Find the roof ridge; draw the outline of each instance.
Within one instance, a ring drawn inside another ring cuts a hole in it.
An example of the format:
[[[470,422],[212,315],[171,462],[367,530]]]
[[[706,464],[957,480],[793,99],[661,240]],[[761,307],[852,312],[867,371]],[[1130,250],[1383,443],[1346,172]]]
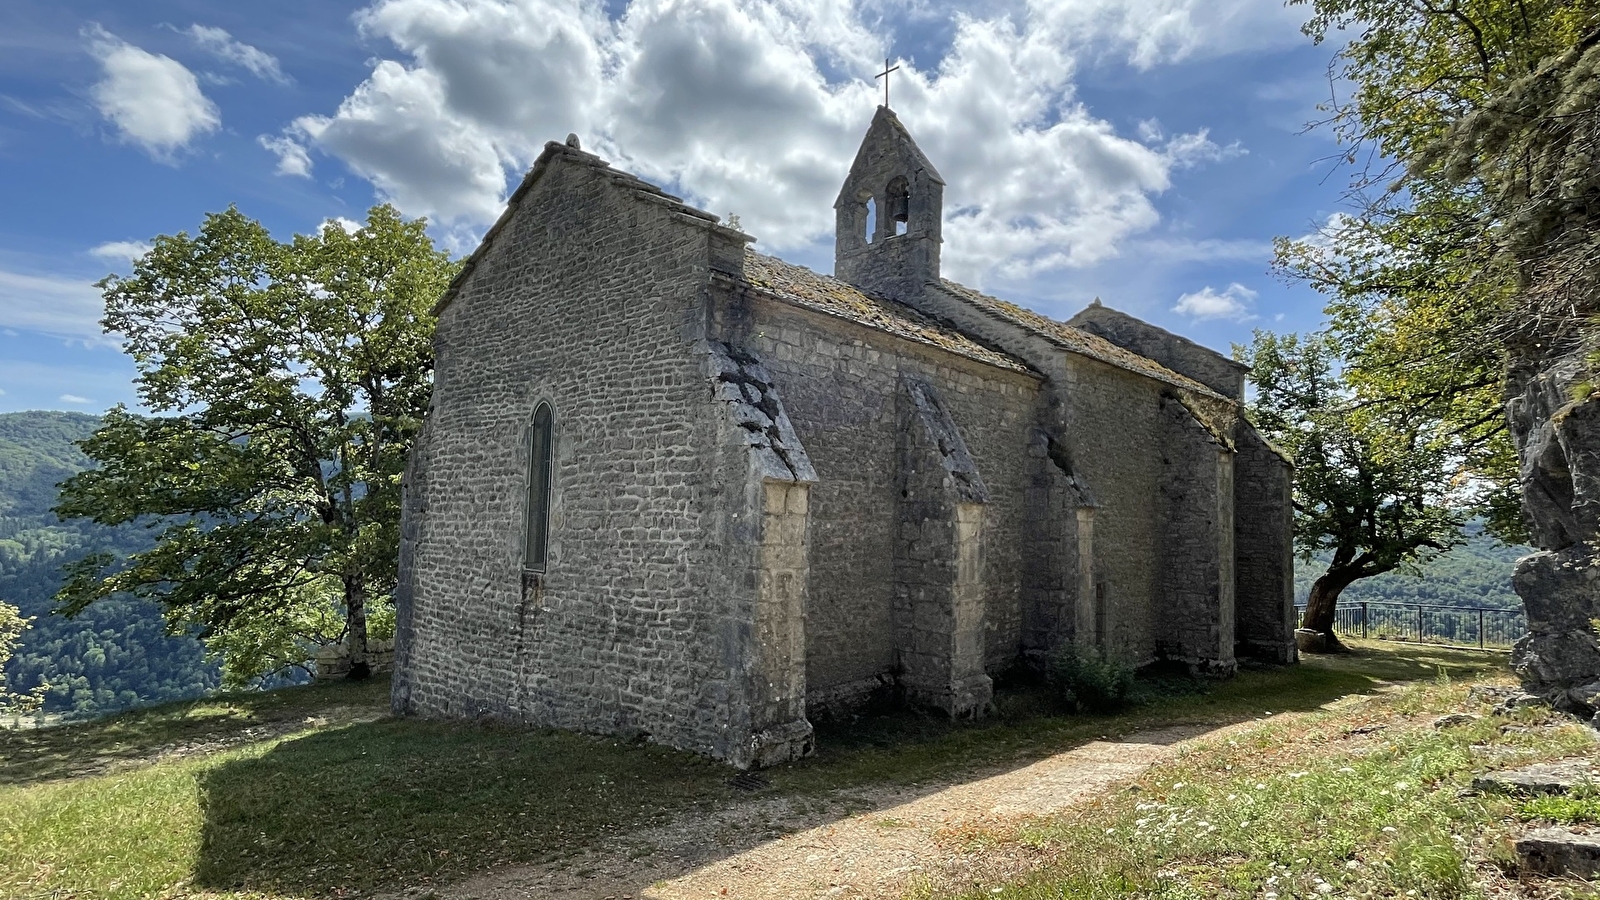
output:
[[[744,276],[720,273],[716,275],[785,303],[852,322],[858,325],[1001,368],[1033,375],[1038,374],[1023,360],[996,348],[990,347],[953,324],[886,296],[866,291],[846,281],[747,247]]]
[[[549,140],[541,154],[508,197],[503,212],[484,234],[477,247],[463,260],[461,268],[430,311],[436,318],[450,305],[493,241],[511,220],[521,201],[554,159],[560,157],[571,163],[598,170],[620,188],[631,191],[640,198],[663,205],[697,224],[746,241],[754,241],[753,237],[722,224],[719,216],[701,209],[633,174],[614,167],[605,159],[566,143]]]
[[[1172,370],[1154,360],[1121,347],[1098,335],[1018,304],[1005,301],[949,279],[942,278],[937,282],[929,282],[961,298],[972,301],[982,309],[1046,338],[1062,348],[1116,367],[1199,394],[1233,403],[1237,402],[1190,378]]]

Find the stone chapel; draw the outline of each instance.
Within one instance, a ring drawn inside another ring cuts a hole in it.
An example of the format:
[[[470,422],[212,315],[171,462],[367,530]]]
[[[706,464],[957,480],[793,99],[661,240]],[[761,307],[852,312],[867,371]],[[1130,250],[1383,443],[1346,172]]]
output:
[[[995,673],[1064,649],[1230,674],[1240,659],[1294,662],[1290,466],[1241,415],[1245,368],[1231,359],[1098,303],[1063,323],[940,277],[943,180],[892,110],[879,107],[838,195],[835,275],[823,275],[751,250],[752,237],[567,143],[549,143],[439,304],[432,408],[405,474],[393,705],[398,714],[496,719],[649,739],[749,768],[799,758],[813,749],[812,720],[885,696],[962,717],[985,713]]]

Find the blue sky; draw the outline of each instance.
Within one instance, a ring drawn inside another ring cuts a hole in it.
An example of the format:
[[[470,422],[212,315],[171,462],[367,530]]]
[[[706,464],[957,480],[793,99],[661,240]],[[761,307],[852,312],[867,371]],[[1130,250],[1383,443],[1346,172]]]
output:
[[[872,78],[886,56],[898,61],[892,105],[946,178],[945,274],[1064,319],[1095,297],[1221,350],[1259,327],[1298,331],[1318,326],[1321,300],[1303,287],[1278,283],[1268,272],[1274,235],[1306,236],[1337,211],[1344,175],[1333,167],[1331,135],[1302,130],[1328,92],[1329,46],[1315,47],[1297,31],[1306,9],[1264,0],[1046,0],[957,4],[915,0],[394,0],[221,4],[184,0],[7,0],[0,14],[0,409],[99,410],[135,401],[131,364],[98,328],[97,278],[120,271],[153,235],[196,229],[205,213],[234,204],[284,238],[332,218],[358,219],[377,200],[430,219],[433,235],[458,255],[470,251],[542,144],[578,132],[586,147],[720,215],[737,214],[761,250],[831,272],[832,201],[882,91]]]

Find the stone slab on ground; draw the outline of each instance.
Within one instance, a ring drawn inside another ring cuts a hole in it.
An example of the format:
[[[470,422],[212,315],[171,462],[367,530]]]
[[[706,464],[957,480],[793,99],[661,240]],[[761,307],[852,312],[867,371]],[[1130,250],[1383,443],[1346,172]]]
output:
[[[1327,636],[1320,632],[1309,629],[1297,629],[1294,633],[1298,651],[1308,653],[1327,653],[1332,651],[1332,645]]]
[[[1524,873],[1560,876],[1570,876],[1588,879],[1600,874],[1600,836],[1578,833],[1564,828],[1552,827],[1532,830],[1516,840],[1515,847],[1521,869]]]
[[[1473,787],[1481,791],[1512,794],[1564,794],[1580,782],[1600,783],[1600,767],[1594,759],[1579,757],[1532,765],[1516,769],[1488,773],[1474,779]]]

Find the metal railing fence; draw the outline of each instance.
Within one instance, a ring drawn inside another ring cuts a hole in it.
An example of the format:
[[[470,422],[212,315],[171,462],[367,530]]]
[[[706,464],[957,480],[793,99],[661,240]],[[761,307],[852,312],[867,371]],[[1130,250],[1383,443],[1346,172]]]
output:
[[[1334,628],[1335,633],[1351,637],[1448,644],[1486,649],[1507,649],[1527,632],[1525,613],[1521,608],[1510,609],[1373,602],[1341,603],[1336,609]],[[1297,603],[1297,623],[1304,621],[1305,605]]]

